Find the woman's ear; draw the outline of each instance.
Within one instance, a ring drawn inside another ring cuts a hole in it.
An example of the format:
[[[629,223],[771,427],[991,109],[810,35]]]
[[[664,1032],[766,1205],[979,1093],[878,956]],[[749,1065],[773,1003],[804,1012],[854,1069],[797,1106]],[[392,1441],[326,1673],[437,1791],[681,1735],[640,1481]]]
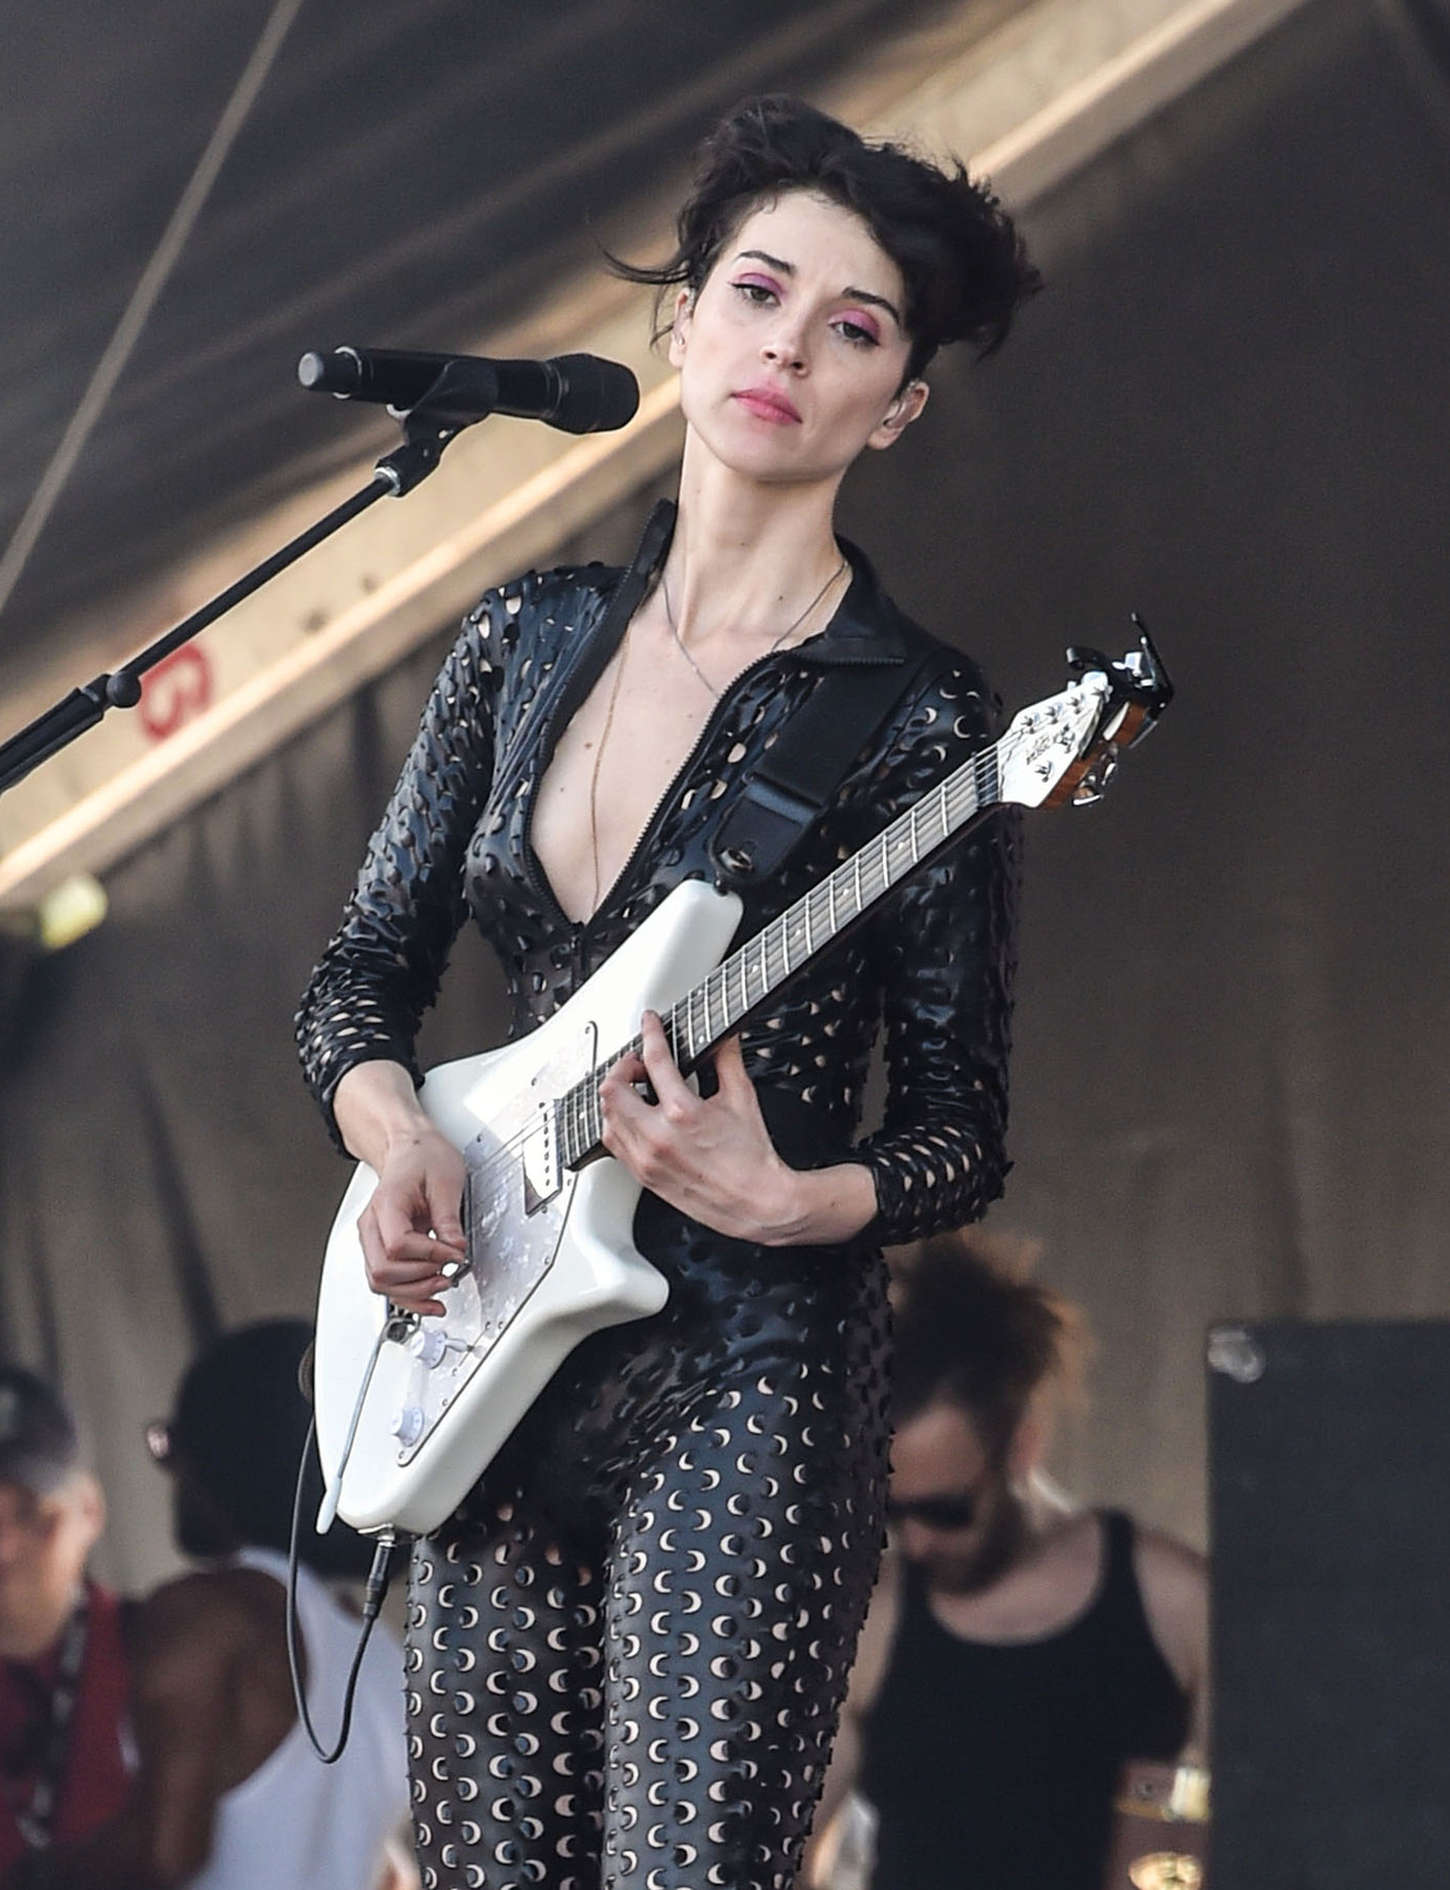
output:
[[[870,446],[881,449],[894,444],[901,434],[922,412],[929,396],[929,386],[924,380],[916,379],[909,382],[893,397],[882,420],[868,440]]]
[[[693,307],[693,292],[682,286],[676,293],[671,323],[668,355],[671,365],[677,368],[682,365]]]

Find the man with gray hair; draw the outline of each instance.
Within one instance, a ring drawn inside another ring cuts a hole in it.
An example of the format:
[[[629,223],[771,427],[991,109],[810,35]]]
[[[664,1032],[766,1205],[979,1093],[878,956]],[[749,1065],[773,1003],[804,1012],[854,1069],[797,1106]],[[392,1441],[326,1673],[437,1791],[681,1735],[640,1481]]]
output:
[[[16,1365],[0,1365],[0,1877],[51,1846],[83,1840],[118,1814],[128,1795],[133,1759],[127,1712],[127,1681],[119,1602],[86,1574],[87,1559],[106,1522],[103,1492],[84,1462],[74,1420],[62,1398],[38,1376]]]
[[[164,1584],[135,1606],[127,1622],[126,1654],[139,1757],[134,1785],[119,1816],[81,1842],[57,1842],[0,1874],[2,1890],[305,1890],[417,1890],[412,1865],[391,1840],[407,1808],[400,1651],[381,1626],[360,1667],[348,1748],[331,1770],[318,1763],[297,1720],[286,1643],[287,1556],[294,1489],[310,1418],[298,1377],[311,1332],[302,1321],[278,1318],[225,1333],[206,1348],[184,1374],[171,1416],[147,1426],[147,1448],[172,1477],[176,1544],[201,1566]],[[360,1624],[330,1591],[325,1578],[359,1576],[371,1562],[371,1547],[347,1530],[321,1538],[308,1527],[298,1543],[297,1612],[299,1655],[313,1709],[329,1739],[337,1726]],[[303,1507],[312,1516],[322,1493],[317,1483]]]

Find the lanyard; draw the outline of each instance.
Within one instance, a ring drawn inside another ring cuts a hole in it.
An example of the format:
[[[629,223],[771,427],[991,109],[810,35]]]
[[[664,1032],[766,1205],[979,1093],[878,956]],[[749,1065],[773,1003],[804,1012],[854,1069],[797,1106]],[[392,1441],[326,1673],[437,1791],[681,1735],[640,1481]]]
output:
[[[49,1713],[43,1751],[28,1805],[12,1807],[17,1828],[30,1850],[45,1850],[51,1845],[56,1810],[67,1763],[71,1731],[78,1700],[88,1634],[88,1598],[83,1594],[68,1620],[60,1646],[54,1683],[50,1690]]]

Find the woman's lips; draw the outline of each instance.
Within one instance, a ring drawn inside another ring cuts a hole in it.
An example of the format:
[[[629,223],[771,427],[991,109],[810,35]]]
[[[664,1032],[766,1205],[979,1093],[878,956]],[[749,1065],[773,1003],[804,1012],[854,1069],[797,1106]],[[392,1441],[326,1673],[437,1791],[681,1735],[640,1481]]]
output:
[[[798,423],[801,417],[798,411],[787,398],[770,389],[756,387],[738,391],[734,398],[759,417],[778,424]]]

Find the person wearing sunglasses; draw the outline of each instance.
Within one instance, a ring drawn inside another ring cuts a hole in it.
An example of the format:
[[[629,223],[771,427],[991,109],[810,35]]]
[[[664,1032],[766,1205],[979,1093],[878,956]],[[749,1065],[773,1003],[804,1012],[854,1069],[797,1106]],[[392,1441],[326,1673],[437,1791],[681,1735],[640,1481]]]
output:
[[[893,1469],[888,1509],[892,1543],[865,1627],[817,1824],[810,1871],[817,1886],[837,1882],[832,1863],[844,1829],[865,1830],[872,1890],[992,1890],[1043,1881],[1060,1890],[1102,1890],[1123,1770],[1141,1761],[1171,1762],[1202,1748],[1206,1702],[1207,1592],[1203,1558],[1120,1512],[1076,1508],[1041,1473],[1056,1392],[1073,1373],[1080,1323],[1073,1309],[1036,1284],[1011,1278],[986,1259],[979,1237],[957,1234],[926,1241],[902,1286],[896,1320]],[[827,1829],[849,1798],[854,1815]]]

